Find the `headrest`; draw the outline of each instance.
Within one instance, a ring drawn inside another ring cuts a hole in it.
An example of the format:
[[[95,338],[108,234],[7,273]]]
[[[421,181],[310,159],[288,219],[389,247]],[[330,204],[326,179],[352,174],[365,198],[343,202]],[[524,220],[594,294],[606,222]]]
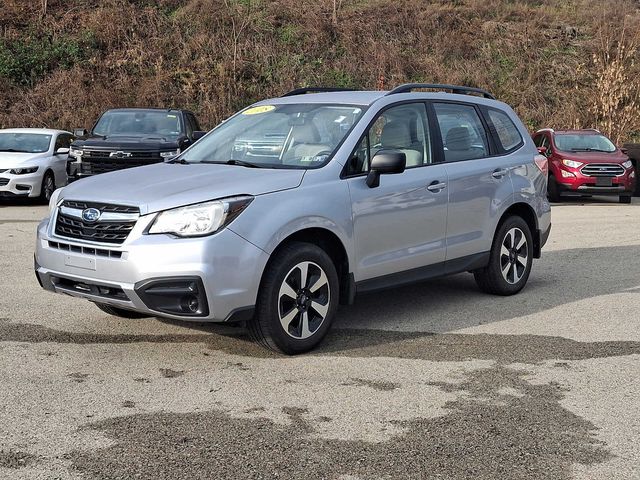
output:
[[[407,148],[411,143],[409,132],[407,125],[399,121],[392,121],[383,126],[380,140],[383,147],[390,148]]]
[[[455,151],[469,150],[471,147],[471,136],[468,127],[455,127],[450,129],[447,133],[446,138],[446,146],[448,150]]]
[[[309,144],[318,143],[320,140],[320,135],[318,129],[313,123],[309,122],[302,125],[295,126],[293,132],[293,140],[299,144],[304,143]]]

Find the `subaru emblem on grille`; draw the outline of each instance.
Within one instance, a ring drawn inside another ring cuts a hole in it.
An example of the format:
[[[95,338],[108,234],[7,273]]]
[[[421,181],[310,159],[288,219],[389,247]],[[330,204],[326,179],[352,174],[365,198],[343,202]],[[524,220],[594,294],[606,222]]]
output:
[[[112,152],[108,155],[111,157],[124,158],[133,156],[132,155],[132,153],[128,152],[120,151],[115,151],[117,152]]]
[[[88,223],[93,223],[95,222],[100,218],[101,214],[100,210],[99,210],[95,208],[88,208],[82,211],[82,220]]]

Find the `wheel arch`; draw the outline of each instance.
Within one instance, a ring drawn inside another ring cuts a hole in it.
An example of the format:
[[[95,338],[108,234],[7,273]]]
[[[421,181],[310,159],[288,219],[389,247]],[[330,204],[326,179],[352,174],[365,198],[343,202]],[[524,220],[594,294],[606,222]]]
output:
[[[541,244],[541,234],[538,225],[538,219],[534,210],[529,204],[523,202],[519,202],[512,205],[504,211],[494,231],[494,236],[507,217],[514,216],[519,216],[526,222],[530,229],[533,240],[533,254],[534,258],[540,258],[542,245]]]
[[[332,260],[337,272],[340,285],[340,304],[351,304],[355,295],[355,284],[353,275],[350,271],[348,254],[344,244],[337,234],[328,229],[320,227],[310,227],[301,229],[290,234],[279,242],[271,254],[270,258],[265,267],[265,272],[270,263],[280,250],[291,243],[300,242],[312,244],[317,246],[326,252]]]
[[[44,180],[49,173],[53,178],[54,186],[54,192],[57,184],[56,180],[56,176],[54,171],[49,164],[44,168],[44,172],[43,172],[41,181],[39,183],[39,190],[38,195],[42,195],[42,188],[44,184]]]

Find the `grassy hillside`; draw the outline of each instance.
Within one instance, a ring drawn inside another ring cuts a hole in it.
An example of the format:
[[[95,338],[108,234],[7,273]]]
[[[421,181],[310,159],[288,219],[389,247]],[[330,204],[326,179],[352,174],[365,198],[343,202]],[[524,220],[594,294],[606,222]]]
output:
[[[0,126],[88,126],[104,108],[119,106],[179,106],[194,109],[208,128],[239,108],[266,96],[274,96],[300,85],[326,85],[374,89],[387,88],[406,81],[456,83],[485,87],[513,106],[532,130],[539,127],[599,126],[620,140],[629,140],[639,133],[637,43],[640,20],[639,3],[632,0],[431,0],[162,0],[155,2],[143,0],[4,0],[0,13]]]

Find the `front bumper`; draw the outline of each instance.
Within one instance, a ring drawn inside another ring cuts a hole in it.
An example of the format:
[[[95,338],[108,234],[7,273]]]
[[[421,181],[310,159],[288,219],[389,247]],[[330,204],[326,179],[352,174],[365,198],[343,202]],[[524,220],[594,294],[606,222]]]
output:
[[[35,261],[35,271],[41,285],[44,289],[143,313],[181,320],[222,322],[247,319],[255,304],[261,276],[269,255],[227,228],[212,236],[188,239],[173,238],[167,235],[143,235],[144,231],[155,215],[147,215],[140,218],[126,241],[121,245],[117,245],[80,241],[55,235],[51,224],[54,220],[45,219],[38,227]],[[187,284],[199,284],[202,290],[194,294],[206,304],[198,312],[174,314],[167,305],[183,301],[185,295],[170,288],[188,288]],[[149,294],[148,285],[157,287],[155,301]],[[187,282],[182,284],[166,285],[170,281]]]
[[[563,193],[603,195],[613,195],[630,194],[634,192],[636,184],[635,174],[632,175],[633,170],[627,171],[622,175],[614,177],[604,177],[611,179],[611,184],[606,186],[597,185],[597,177],[583,175],[577,170],[570,172],[574,177],[562,177],[561,172],[555,172],[554,175],[557,180],[559,191]]]
[[[5,173],[0,174],[0,197],[5,196],[13,197],[16,196],[38,196],[40,193],[42,182],[42,173],[38,171],[31,174],[19,175],[13,175]]]

